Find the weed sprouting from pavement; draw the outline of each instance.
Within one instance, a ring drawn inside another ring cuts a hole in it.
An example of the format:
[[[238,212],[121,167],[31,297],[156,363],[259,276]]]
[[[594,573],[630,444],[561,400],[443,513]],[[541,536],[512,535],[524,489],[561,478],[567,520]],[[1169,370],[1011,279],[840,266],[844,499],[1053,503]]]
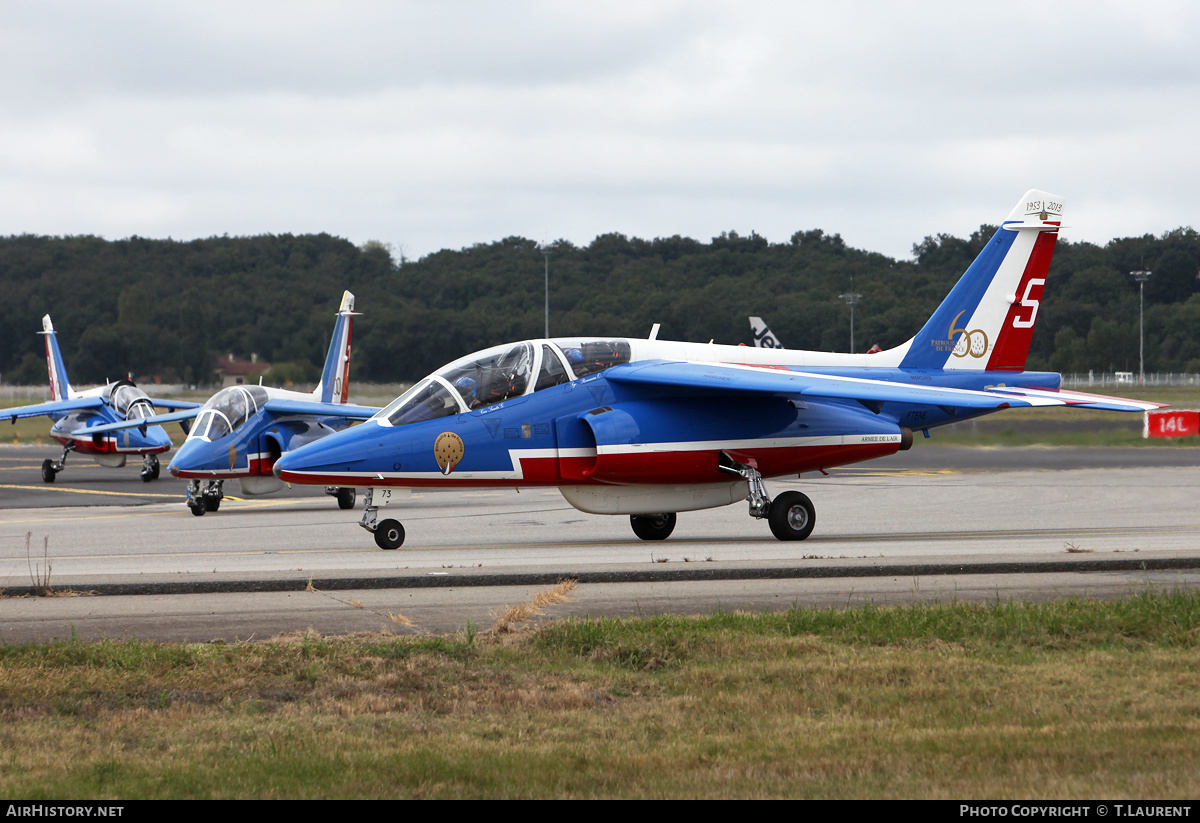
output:
[[[512,632],[517,624],[522,623],[541,613],[545,607],[567,601],[569,593],[577,586],[577,580],[568,579],[544,590],[522,604],[507,606],[496,615],[491,631],[497,635]]]

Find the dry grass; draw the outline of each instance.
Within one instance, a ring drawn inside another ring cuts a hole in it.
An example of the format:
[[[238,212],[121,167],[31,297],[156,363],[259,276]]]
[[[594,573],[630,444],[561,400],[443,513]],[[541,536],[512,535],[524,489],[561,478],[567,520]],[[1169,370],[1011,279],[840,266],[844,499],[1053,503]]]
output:
[[[25,549],[28,571],[31,583],[31,594],[22,596],[43,597],[75,597],[88,596],[94,593],[90,591],[62,589],[54,589],[51,584],[52,569],[53,565],[48,552],[49,536],[44,536],[43,543],[43,555],[40,560],[34,557],[31,546],[32,538],[32,532],[27,532],[25,539]],[[0,597],[4,597],[3,590],[0,590]]]
[[[414,621],[398,612],[389,610],[381,612],[374,609],[368,609],[364,603],[356,597],[350,597],[344,600],[328,592],[316,588],[313,583],[313,578],[311,574],[305,588],[306,592],[314,593],[356,609],[370,611],[390,622],[409,627],[416,628]]]
[[[533,617],[541,614],[546,607],[568,601],[570,592],[576,588],[577,581],[569,579],[561,582],[540,592],[524,603],[506,606],[493,616],[494,621],[490,631],[494,634],[506,634],[514,631],[517,625],[528,621]]]
[[[37,596],[51,596],[51,590],[50,582],[52,567],[48,554],[48,544],[49,538],[48,534],[44,536],[43,545],[43,559],[44,567],[33,559],[31,549],[32,531],[26,533],[25,544],[25,551],[31,583]]]

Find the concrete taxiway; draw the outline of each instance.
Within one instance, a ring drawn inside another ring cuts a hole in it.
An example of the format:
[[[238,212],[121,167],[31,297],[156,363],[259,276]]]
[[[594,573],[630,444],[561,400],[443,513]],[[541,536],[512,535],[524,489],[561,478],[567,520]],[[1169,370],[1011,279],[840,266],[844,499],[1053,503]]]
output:
[[[905,455],[795,481],[769,483],[772,493],[795,487],[814,499],[817,527],[807,542],[783,543],[745,513],[745,504],[681,515],[674,535],[664,542],[642,542],[633,536],[625,517],[597,517],[573,510],[554,489],[416,493],[385,511],[405,524],[409,537],[400,551],[384,552],[356,524],[361,510],[344,511],[317,489],[258,499],[238,499],[236,485],[219,511],[194,518],[182,503],[181,485],[166,478],[144,485],[133,471],[82,468],[51,491],[40,487],[36,456],[0,452],[0,642],[106,637],[183,640],[244,639],[312,628],[327,634],[357,631],[442,632],[489,624],[498,607],[524,600],[556,579],[579,579],[570,602],[549,609],[549,615],[613,615],[843,605],[941,600],[1036,599],[1066,595],[1115,596],[1144,588],[1192,586],[1200,581],[1200,451],[1192,449],[989,449],[917,449]],[[71,597],[27,597],[49,575],[52,592],[95,593]]]

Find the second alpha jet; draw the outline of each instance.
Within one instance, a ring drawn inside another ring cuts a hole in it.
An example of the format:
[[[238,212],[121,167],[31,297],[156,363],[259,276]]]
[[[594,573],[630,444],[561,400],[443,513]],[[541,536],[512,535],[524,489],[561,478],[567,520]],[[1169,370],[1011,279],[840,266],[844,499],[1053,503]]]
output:
[[[282,454],[350,426],[353,421],[368,419],[380,409],[348,404],[348,373],[350,361],[354,294],[344,292],[320,384],[310,393],[258,386],[230,386],[216,393],[200,408],[148,418],[141,425],[195,418],[188,436],[167,469],[173,476],[188,480],[187,504],[196,517],[218,509],[223,498],[223,482],[238,478],[244,495],[265,495],[282,489],[285,484],[274,476],[271,469]],[[325,490],[337,498],[340,507],[350,509],[356,500],[354,487],[330,486]],[[87,431],[100,433],[136,425],[127,423],[93,427]]]

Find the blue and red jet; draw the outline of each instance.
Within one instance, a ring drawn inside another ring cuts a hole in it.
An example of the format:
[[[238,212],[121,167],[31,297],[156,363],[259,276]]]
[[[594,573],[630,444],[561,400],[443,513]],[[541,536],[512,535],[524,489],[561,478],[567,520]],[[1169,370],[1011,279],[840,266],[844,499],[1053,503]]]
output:
[[[571,505],[588,513],[629,515],[634,533],[645,540],[664,539],[674,530],[677,512],[722,506],[748,499],[750,516],[767,520],[776,538],[801,541],[812,532],[816,515],[809,497],[795,490],[770,498],[762,479],[818,471],[888,455],[911,447],[914,433],[1008,408],[1057,405],[1140,413],[1159,404],[1061,391],[1059,374],[1023,370],[1063,214],[1063,199],[1037,190],[1027,192],[920,332],[899,347],[872,354],[845,354],[621,338],[537,339],[503,345],[463,357],[422,380],[367,422],[282,455],[273,473],[285,482],[368,489],[362,524],[384,550],[399,548],[406,534],[398,520],[377,518],[393,487],[495,487],[556,486]]]
[[[159,478],[160,465],[157,455],[168,451],[173,443],[161,426],[141,422],[156,414],[155,406],[171,409],[197,408],[197,403],[150,398],[130,380],[126,379],[83,391],[71,388],[50,315],[42,319],[49,378],[52,400],[44,403],[0,410],[0,414],[14,422],[19,418],[47,416],[54,420],[49,436],[64,446],[59,460],[45,459],[42,466],[43,482],[53,483],[58,473],[64,470],[67,456],[73,451],[91,457],[103,467],[122,468],[130,455],[143,457],[141,477],[146,482]],[[95,425],[131,422],[120,432],[96,432],[88,428]]]
[[[269,387],[239,385],[222,388],[201,407],[148,418],[141,425],[194,419],[187,437],[167,469],[173,477],[187,480],[187,503],[194,516],[220,509],[225,481],[237,479],[244,495],[264,495],[283,489],[284,484],[271,472],[276,459],[287,451],[326,436],[377,413],[380,409],[348,403],[349,381],[354,295],[347,290],[342,297],[320,383],[311,393]],[[92,426],[85,433],[100,437],[127,431],[133,424],[126,421]],[[354,507],[355,488],[332,486],[326,491],[337,498],[340,508]]]

